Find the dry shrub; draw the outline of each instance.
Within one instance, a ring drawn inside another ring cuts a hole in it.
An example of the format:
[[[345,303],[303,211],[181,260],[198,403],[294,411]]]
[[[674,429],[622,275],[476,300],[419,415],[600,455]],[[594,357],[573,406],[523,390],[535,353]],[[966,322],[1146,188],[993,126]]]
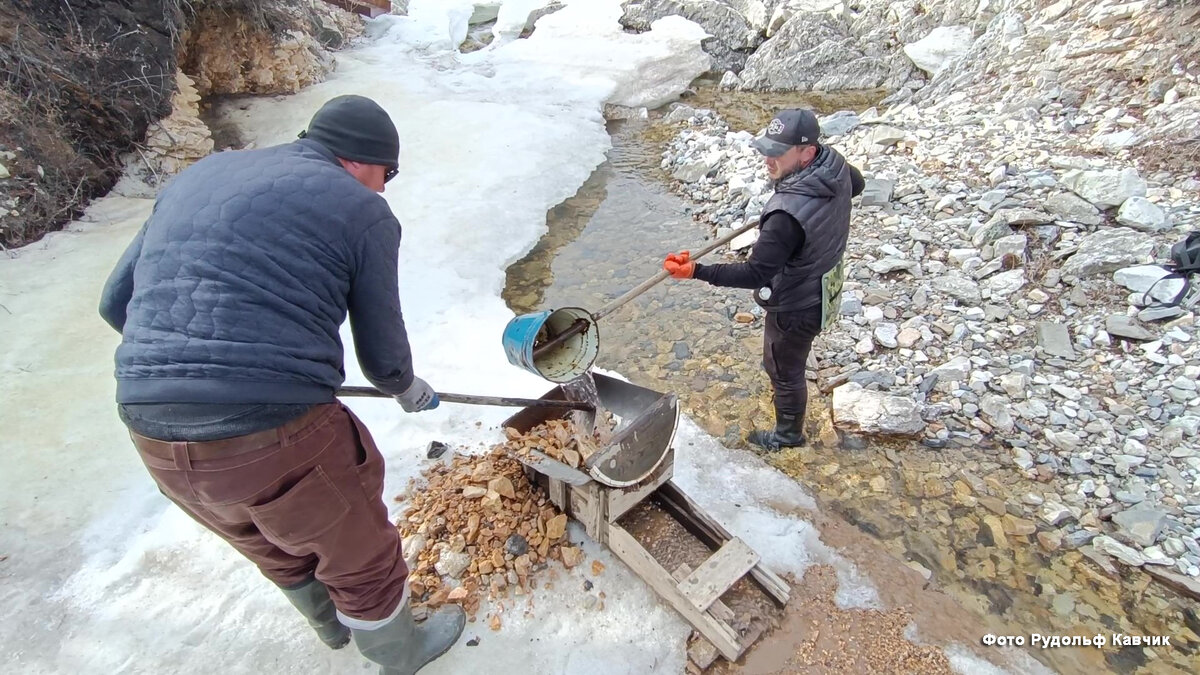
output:
[[[13,177],[0,182],[0,206],[11,212],[0,219],[0,242],[9,247],[26,244],[77,216],[88,200],[109,190],[119,176],[121,157],[143,138],[150,123],[169,112],[169,99],[174,90],[175,48],[181,14],[177,0],[57,0],[11,0],[0,4],[0,111],[0,149],[16,155],[4,162]]]

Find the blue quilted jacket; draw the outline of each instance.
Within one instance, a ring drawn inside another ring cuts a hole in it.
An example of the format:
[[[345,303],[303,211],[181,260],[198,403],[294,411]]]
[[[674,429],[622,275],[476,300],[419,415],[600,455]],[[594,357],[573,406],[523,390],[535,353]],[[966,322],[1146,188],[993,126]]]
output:
[[[180,173],[160,194],[150,218],[122,256],[104,288],[100,305],[101,316],[124,337],[115,355],[118,403],[267,403],[304,404],[328,402],[345,377],[339,327],[348,314],[362,371],[375,386],[392,394],[404,392],[412,382],[411,356],[398,296],[397,263],[401,227],[383,199],[356,181],[324,146],[310,139],[273,147],[211,155]]]

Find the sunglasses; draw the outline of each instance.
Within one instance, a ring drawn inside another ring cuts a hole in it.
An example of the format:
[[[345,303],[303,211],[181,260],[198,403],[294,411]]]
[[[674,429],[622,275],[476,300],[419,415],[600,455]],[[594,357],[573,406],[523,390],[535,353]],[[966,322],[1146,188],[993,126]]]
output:
[[[385,184],[391,180],[398,175],[398,167],[394,167],[387,170],[384,175],[384,182]]]

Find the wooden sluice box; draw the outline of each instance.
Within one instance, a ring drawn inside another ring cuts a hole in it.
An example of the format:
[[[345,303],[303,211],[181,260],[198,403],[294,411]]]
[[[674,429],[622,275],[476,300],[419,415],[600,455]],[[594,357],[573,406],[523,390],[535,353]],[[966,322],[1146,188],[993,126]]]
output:
[[[760,563],[760,555],[727,531],[672,482],[675,453],[673,445],[679,413],[676,397],[602,375],[593,375],[602,406],[623,420],[610,443],[596,454],[600,461],[582,471],[534,450],[529,456],[513,455],[525,465],[529,477],[544,488],[555,505],[581,524],[590,537],[608,547],[732,663],[737,660],[763,633],[762,626],[749,630],[720,598],[745,577],[779,608],[786,604],[790,595],[787,583]],[[648,551],[649,541],[639,541],[624,518],[639,507],[649,508],[651,503],[707,547],[708,558],[697,565],[677,564],[670,571]],[[551,408],[525,408],[503,423],[523,434],[550,420],[566,417],[567,411]],[[544,395],[544,399],[562,400],[564,395],[560,386]]]

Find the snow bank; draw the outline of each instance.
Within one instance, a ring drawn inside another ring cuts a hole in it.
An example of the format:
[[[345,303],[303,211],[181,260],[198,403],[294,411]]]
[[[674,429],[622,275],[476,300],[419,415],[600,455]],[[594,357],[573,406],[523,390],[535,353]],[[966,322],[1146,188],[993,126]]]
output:
[[[697,24],[678,16],[668,16],[654,22],[649,32],[639,34],[625,33],[618,21],[623,10],[616,2],[574,2],[561,11],[542,17],[530,38],[508,43],[493,53],[464,55],[464,62],[489,58],[498,65],[511,64],[526,68],[543,65],[547,76],[557,76],[571,86],[598,87],[607,103],[624,106],[654,108],[676,99],[692,80],[709,68],[712,59],[700,48],[700,42],[709,35]]]

